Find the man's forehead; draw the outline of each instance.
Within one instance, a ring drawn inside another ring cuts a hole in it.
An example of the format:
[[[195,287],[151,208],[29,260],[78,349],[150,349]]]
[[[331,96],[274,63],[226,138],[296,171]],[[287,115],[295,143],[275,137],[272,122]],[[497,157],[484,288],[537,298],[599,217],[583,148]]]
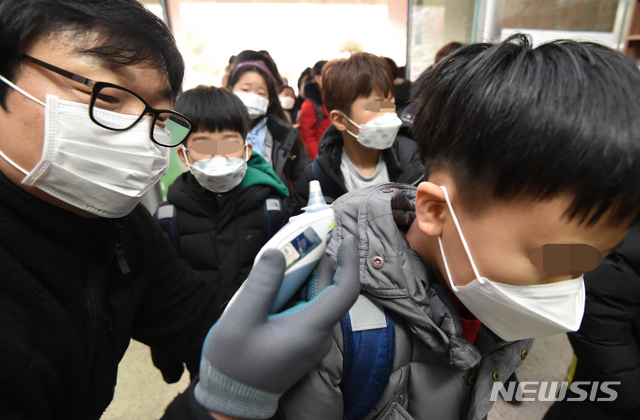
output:
[[[58,66],[72,72],[77,71],[79,75],[95,81],[103,81],[121,84],[137,93],[145,90],[150,93],[148,87],[155,84],[153,96],[169,100],[173,103],[174,96],[165,68],[159,68],[155,61],[151,58],[130,64],[126,63],[127,57],[120,55],[113,57],[101,51],[103,44],[98,30],[60,30],[41,37],[34,41],[25,52],[30,55],[35,55],[29,52],[33,49],[41,51],[36,58],[43,59],[42,52],[51,52],[65,60]],[[117,80],[104,80],[109,78],[107,73],[112,73]],[[73,68],[78,63],[85,66],[82,70]],[[144,78],[135,70],[146,70]]]
[[[141,80],[136,70],[141,69],[150,70],[157,73],[158,90],[154,93],[160,97],[172,101],[174,96],[166,73],[147,62],[138,63],[129,65],[117,63],[103,56],[96,54],[89,54],[85,53],[78,56],[83,57],[98,66],[129,82],[133,88],[131,90],[138,92],[139,87],[145,87],[149,80]]]

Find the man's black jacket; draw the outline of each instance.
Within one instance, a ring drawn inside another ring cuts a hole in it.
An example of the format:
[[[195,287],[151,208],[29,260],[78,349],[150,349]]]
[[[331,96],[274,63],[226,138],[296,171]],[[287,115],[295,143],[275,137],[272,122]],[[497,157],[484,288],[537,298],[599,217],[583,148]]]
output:
[[[25,192],[0,173],[0,321],[0,419],[99,419],[113,397],[118,365],[132,338],[170,353],[181,360],[195,362],[199,359],[203,340],[231,294],[217,284],[198,277],[179,256],[145,208],[138,206],[127,216],[119,219],[85,218],[47,203]]]

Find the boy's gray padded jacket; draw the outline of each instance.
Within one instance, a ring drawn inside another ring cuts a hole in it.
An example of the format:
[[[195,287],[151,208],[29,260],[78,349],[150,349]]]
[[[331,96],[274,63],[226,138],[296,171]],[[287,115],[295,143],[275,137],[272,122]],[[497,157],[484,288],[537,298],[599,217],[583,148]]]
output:
[[[458,313],[444,288],[437,283],[433,270],[419,254],[411,249],[403,233],[415,218],[414,208],[416,188],[402,184],[389,183],[351,192],[341,197],[332,204],[336,214],[336,227],[326,252],[335,262],[338,248],[346,233],[356,236],[359,244],[361,293],[389,310],[395,325],[395,358],[388,385],[374,408],[365,419],[434,419],[439,420],[484,419],[494,403],[489,400],[495,379],[506,380],[523,361],[534,340],[523,340],[509,343],[503,341],[485,327],[481,327],[474,345],[462,337],[462,329]],[[341,324],[334,327],[334,342],[330,351],[320,364],[282,397],[275,419],[296,419],[339,420],[343,418],[343,397],[339,386],[343,368],[343,338]],[[374,257],[382,257],[384,263],[378,270],[370,263]]]

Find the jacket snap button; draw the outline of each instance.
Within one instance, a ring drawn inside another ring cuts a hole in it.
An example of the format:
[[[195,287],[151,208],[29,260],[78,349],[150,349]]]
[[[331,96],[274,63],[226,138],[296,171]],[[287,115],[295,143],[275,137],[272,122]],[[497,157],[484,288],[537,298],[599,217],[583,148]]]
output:
[[[381,192],[385,193],[389,193],[393,192],[393,189],[385,189]]]
[[[381,268],[383,266],[384,262],[383,258],[379,256],[377,256],[373,258],[371,262],[372,266],[377,269]]]
[[[492,376],[494,381],[495,382],[499,382],[500,380],[500,376],[498,371],[494,371]]]
[[[523,360],[527,358],[528,354],[528,350],[526,349],[524,349],[521,354],[521,359]]]

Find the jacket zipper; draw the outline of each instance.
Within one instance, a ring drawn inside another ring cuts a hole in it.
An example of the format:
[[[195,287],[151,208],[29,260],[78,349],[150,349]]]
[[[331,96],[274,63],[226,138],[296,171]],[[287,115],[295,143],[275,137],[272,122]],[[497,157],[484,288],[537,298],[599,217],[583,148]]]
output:
[[[91,320],[89,335],[88,356],[89,364],[91,364],[95,355],[99,325],[99,318],[97,301],[94,290],[96,281],[99,274],[98,270],[90,270],[87,282],[87,298],[89,305]],[[121,245],[119,238],[115,239],[115,246],[118,250]],[[93,262],[96,263],[99,257],[94,254]]]
[[[480,366],[482,360],[487,356],[497,350],[501,349],[517,342],[521,340],[517,340],[513,341],[505,341],[493,347],[487,351],[481,356],[481,360],[473,369],[467,381],[468,384],[473,385],[477,376]]]
[[[468,405],[470,402],[471,387],[474,385],[479,371],[482,360],[487,356],[495,351],[504,348],[521,340],[516,340],[514,341],[506,341],[499,344],[491,348],[487,351],[481,356],[481,361],[473,368],[469,377],[467,381],[467,385],[465,395],[463,399],[463,406],[464,408],[460,415],[468,415],[468,411],[469,409]],[[463,417],[460,418],[463,419]]]
[[[89,360],[90,364],[94,355],[96,344],[97,339],[98,323],[98,316],[97,305],[95,295],[92,287],[93,283],[93,272],[88,279],[87,290],[87,294],[90,311],[91,321],[89,336],[89,345],[88,350]]]
[[[482,355],[482,359],[483,358],[495,351],[501,349],[517,342],[521,340],[515,340],[513,341],[506,341],[499,344],[490,349]]]

